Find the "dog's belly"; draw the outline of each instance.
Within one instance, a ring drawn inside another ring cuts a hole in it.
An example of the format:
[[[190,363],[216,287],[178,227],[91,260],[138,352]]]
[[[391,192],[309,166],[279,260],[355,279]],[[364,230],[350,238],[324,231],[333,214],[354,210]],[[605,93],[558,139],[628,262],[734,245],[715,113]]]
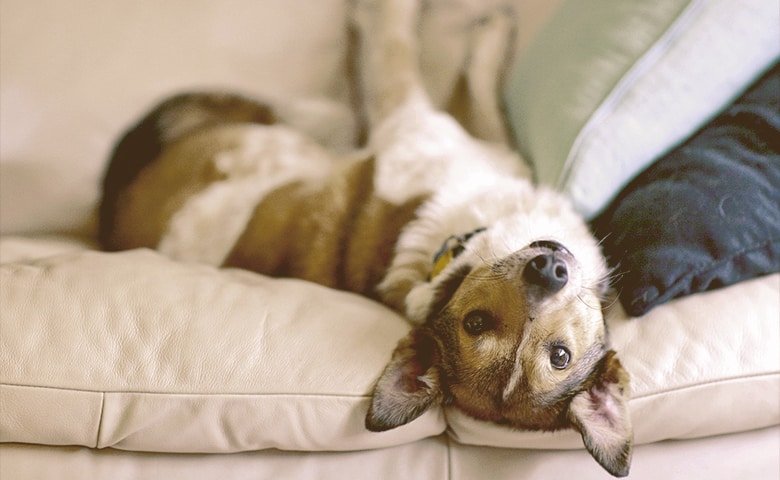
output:
[[[400,230],[414,218],[417,209],[426,196],[417,196],[400,203],[392,203],[377,196],[374,190],[375,159],[369,158],[351,162],[336,171],[324,185],[318,187],[302,182],[293,182],[275,189],[263,198],[256,207],[244,232],[225,261],[225,266],[236,266],[276,276],[291,276],[316,282],[330,287],[348,290],[377,298],[376,286],[383,278],[391,261]]]
[[[376,161],[372,158],[336,159],[309,139],[287,128],[256,125],[232,125],[214,128],[191,135],[172,145],[140,173],[134,182],[118,198],[114,237],[117,248],[153,247],[175,259],[250,269],[264,274],[302,278],[328,286],[376,297],[374,288],[381,280],[389,266],[400,231],[411,220],[425,196],[419,195],[396,202],[380,198],[375,191]]]
[[[115,229],[112,234],[113,247],[119,249],[143,247],[155,248],[174,258],[218,265],[223,261],[245,227],[256,204],[270,191],[293,180],[322,178],[330,174],[335,161],[321,147],[307,138],[285,127],[248,124],[233,124],[205,129],[186,136],[166,147],[156,159],[143,169],[129,186],[118,196]]]

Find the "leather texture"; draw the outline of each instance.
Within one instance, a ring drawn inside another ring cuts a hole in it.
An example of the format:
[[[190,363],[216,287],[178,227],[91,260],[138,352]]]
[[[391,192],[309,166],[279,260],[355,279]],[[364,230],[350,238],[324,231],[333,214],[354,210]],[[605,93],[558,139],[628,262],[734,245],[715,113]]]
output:
[[[392,311],[361,297],[296,280],[272,279],[248,272],[173,262],[147,249],[109,254],[85,250],[0,266],[0,302],[4,306],[0,326],[0,378],[4,407],[0,415],[1,441],[117,448],[136,451],[221,453],[272,448],[313,451],[371,449],[401,444],[442,433],[446,427],[443,412],[436,408],[404,427],[379,434],[366,431],[363,424],[370,390],[396,344],[410,327]],[[641,319],[631,319],[616,304],[608,318],[613,344],[632,377],[633,397],[630,404],[637,443],[705,436],[760,428],[780,423],[780,335],[776,323],[780,309],[780,275],[774,275],[663,305]],[[446,415],[451,433],[460,443],[525,448],[580,448],[581,439],[573,430],[550,433],[514,431],[470,419],[451,409]],[[7,258],[13,258],[13,248],[4,247]]]
[[[65,254],[30,263],[3,264],[0,300],[3,306],[0,347],[0,388],[4,402],[0,440],[174,452],[230,452],[268,448],[299,450],[352,450],[390,446],[441,433],[445,427],[441,411],[433,410],[414,423],[385,433],[371,433],[363,427],[369,393],[396,344],[409,328],[406,321],[387,309],[364,298],[301,281],[272,279],[247,272],[176,263],[150,251],[140,250],[114,254],[91,252]],[[61,412],[55,418],[47,413],[53,410]]]

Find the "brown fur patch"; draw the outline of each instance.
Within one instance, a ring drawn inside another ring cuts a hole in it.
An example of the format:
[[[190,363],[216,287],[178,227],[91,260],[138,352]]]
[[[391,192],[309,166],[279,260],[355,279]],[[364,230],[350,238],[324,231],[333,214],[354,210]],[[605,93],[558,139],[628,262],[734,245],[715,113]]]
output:
[[[235,266],[272,275],[282,275],[295,269],[292,264],[295,253],[296,217],[302,210],[302,186],[298,181],[278,188],[270,193],[257,205],[245,230],[224,262],[224,266]]]
[[[225,262],[225,266],[237,266],[272,275],[302,278],[335,288],[345,289],[376,298],[375,287],[383,277],[391,261],[395,244],[402,228],[414,217],[416,209],[424,199],[416,198],[399,205],[392,204],[373,195],[374,158],[353,162],[336,173],[320,188],[298,184],[291,184],[272,191],[257,207],[246,229]]]
[[[115,218],[119,210],[126,210],[125,206],[120,204],[126,189],[136,182],[138,176],[147,166],[156,162],[166,147],[186,134],[206,127],[231,123],[247,122],[265,124],[276,123],[276,116],[270,107],[241,96],[227,93],[202,92],[176,95],[160,103],[136,124],[125,132],[113,151],[102,182],[102,196],[99,207],[99,238],[104,247],[111,250],[126,248],[121,240],[123,236],[113,230],[123,224],[127,226],[122,219]],[[143,238],[151,237],[144,233]]]
[[[160,239],[167,230],[170,219],[184,204],[188,198],[196,194],[212,183],[224,179],[223,175],[214,167],[212,159],[225,145],[218,142],[210,141],[210,137],[188,139],[170,146],[157,160],[144,168],[138,175],[136,179],[119,194],[116,202],[112,230],[106,233],[105,242],[109,249],[126,249],[142,247],[156,248]]]
[[[363,292],[367,295],[376,298],[377,293],[374,289],[384,276],[395,252],[395,244],[403,228],[415,215],[416,210],[423,201],[423,197],[416,197],[399,205],[395,205],[372,195],[352,226],[353,238],[348,242],[343,275],[344,287],[352,291]]]

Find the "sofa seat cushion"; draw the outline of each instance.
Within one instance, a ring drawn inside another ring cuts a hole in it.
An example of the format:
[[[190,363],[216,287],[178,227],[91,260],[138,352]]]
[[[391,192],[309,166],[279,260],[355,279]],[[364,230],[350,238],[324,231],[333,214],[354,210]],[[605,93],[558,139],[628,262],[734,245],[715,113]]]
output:
[[[228,455],[184,455],[119,451],[111,449],[98,450],[80,447],[49,447],[36,445],[0,444],[0,479],[114,480],[158,479],[207,480],[241,479],[322,480],[362,479],[381,480],[417,479],[432,480],[549,480],[552,472],[576,472],[576,480],[603,480],[610,478],[586,451],[515,450],[461,445],[441,436],[387,449],[355,452],[299,453],[269,450]],[[767,472],[775,472],[780,461],[780,427],[702,439],[661,443],[639,447],[634,451],[630,480],[689,479],[725,480],[768,478]]]
[[[272,448],[309,451],[370,449],[400,444],[443,433],[447,419],[451,435],[464,444],[530,448],[581,448],[580,436],[572,431],[550,433],[517,431],[473,420],[454,410],[434,409],[406,426],[379,434],[366,431],[363,423],[371,388],[399,339],[408,331],[407,322],[389,310],[361,297],[293,279],[273,279],[249,272],[173,262],[147,249],[108,254],[77,248],[70,242],[12,239],[0,240],[0,251],[7,261],[0,268],[0,396],[0,441],[165,452],[233,452]],[[633,398],[630,402],[637,444],[666,439],[700,437],[780,424],[780,333],[776,324],[780,311],[780,275],[772,275],[661,305],[639,321],[629,318],[617,303],[607,315],[613,343],[632,378]],[[30,260],[30,251],[37,251],[43,258]]]
[[[231,452],[272,448],[313,451],[371,449],[401,444],[442,433],[445,427],[442,411],[434,409],[409,425],[384,433],[371,433],[363,427],[371,389],[398,341],[408,330],[407,322],[388,309],[364,298],[297,280],[272,279],[244,271],[176,263],[146,249],[112,254],[82,250],[19,263],[4,263],[0,268],[1,339],[0,344],[0,390],[3,406],[0,416],[0,441],[166,452]]]
[[[5,235],[0,238],[0,263],[20,262],[48,257],[65,253],[71,253],[98,248],[97,243],[92,240],[71,235],[54,234],[27,236]]]

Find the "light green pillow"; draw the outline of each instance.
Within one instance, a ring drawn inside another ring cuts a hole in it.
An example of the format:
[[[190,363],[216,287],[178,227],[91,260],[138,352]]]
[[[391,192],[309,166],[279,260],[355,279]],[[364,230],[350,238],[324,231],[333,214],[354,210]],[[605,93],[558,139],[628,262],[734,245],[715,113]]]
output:
[[[670,148],[685,139],[732,99],[775,60],[780,49],[780,29],[776,0],[657,0],[567,0],[513,67],[504,91],[510,126],[518,147],[534,167],[537,180],[569,194],[579,211],[590,218],[604,208],[627,182]]]

